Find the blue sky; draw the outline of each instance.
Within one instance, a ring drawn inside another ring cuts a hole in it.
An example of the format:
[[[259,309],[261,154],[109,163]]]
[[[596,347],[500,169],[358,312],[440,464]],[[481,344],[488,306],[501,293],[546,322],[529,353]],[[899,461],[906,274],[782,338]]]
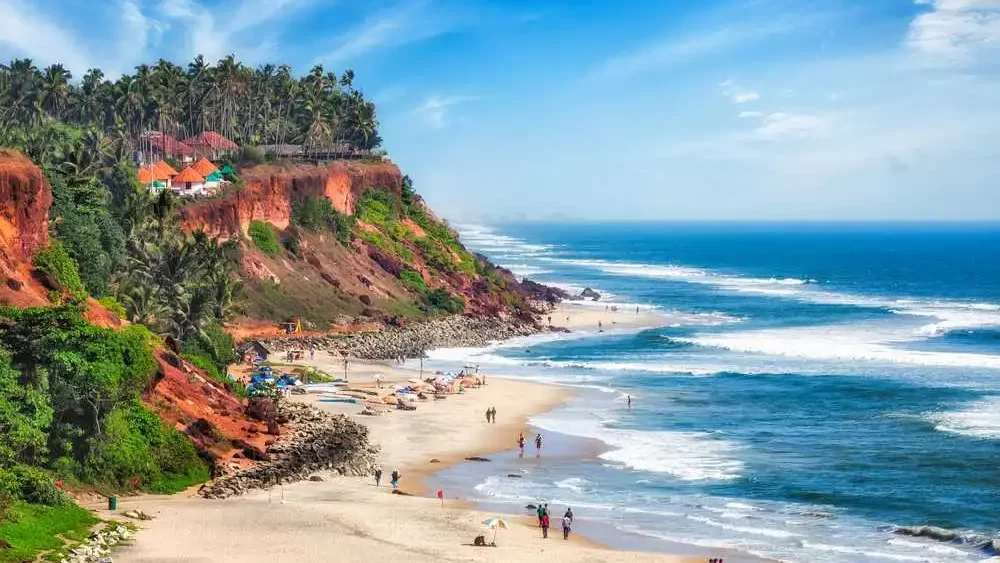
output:
[[[287,62],[303,73],[315,62],[337,71],[352,67],[363,90],[379,104],[385,147],[435,207],[454,221],[527,218],[648,219],[1000,219],[1000,0],[775,0],[595,1],[367,0],[0,0],[0,57],[29,56],[41,64],[63,61],[79,76],[88,66],[99,66],[111,76],[162,56],[183,63],[199,52],[214,60],[231,52],[250,63]]]

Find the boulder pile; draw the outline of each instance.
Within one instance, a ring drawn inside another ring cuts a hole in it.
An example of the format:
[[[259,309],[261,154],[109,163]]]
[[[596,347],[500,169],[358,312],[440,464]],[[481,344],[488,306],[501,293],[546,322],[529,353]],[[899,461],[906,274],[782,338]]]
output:
[[[131,538],[132,534],[124,525],[113,525],[92,534],[85,543],[72,549],[67,556],[62,559],[60,563],[111,563],[110,549]]]
[[[306,480],[317,471],[330,470],[342,475],[366,475],[370,473],[378,450],[369,444],[367,427],[345,416],[326,413],[314,407],[296,403],[286,402],[281,407],[281,416],[287,418],[294,429],[293,433],[282,437],[268,448],[264,460],[259,462],[253,467],[226,475],[202,487],[198,492],[203,498],[222,499],[240,495],[251,490],[268,488],[278,484]]]
[[[534,324],[488,317],[473,317],[456,315],[401,327],[387,327],[379,331],[360,333],[298,337],[277,338],[261,342],[273,351],[279,352],[294,348],[314,348],[328,351],[332,354],[365,360],[382,360],[421,357],[425,350],[444,347],[484,347],[494,342],[539,333],[542,329]]]

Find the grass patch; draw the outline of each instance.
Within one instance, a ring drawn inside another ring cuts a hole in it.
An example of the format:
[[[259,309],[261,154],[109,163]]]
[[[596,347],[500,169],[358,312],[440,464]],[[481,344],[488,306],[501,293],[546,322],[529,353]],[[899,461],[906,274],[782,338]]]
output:
[[[408,262],[412,261],[414,257],[412,250],[400,242],[384,236],[380,233],[365,231],[360,234],[360,238],[365,241],[388,253],[398,257]]]
[[[254,243],[261,251],[270,256],[276,256],[281,253],[281,247],[278,242],[274,228],[268,223],[261,221],[251,221],[248,228],[248,233]]]
[[[22,503],[16,503],[13,508],[13,520],[0,524],[0,539],[11,545],[11,549],[0,549],[0,563],[20,563],[26,561],[33,561],[42,553],[48,551],[60,551],[66,546],[65,541],[82,542],[88,537],[90,528],[100,520],[87,511],[73,504],[65,506],[52,507]]]

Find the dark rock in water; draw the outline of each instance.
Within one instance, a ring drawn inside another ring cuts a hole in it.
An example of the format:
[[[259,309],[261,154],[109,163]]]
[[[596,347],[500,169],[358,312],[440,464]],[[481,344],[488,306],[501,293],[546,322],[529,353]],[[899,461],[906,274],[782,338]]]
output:
[[[529,504],[524,507],[527,509],[533,510],[537,509],[537,506],[533,504]]]
[[[987,554],[995,556],[996,555],[1000,555],[1000,538],[986,541],[983,545],[980,546]]]
[[[464,459],[468,461],[483,462],[488,462],[491,460],[490,459],[482,457],[476,456],[470,456],[472,457],[467,457]]]
[[[580,296],[584,298],[588,298],[594,301],[599,301],[601,297],[601,294],[591,288],[587,287],[581,292]]]
[[[314,482],[321,482],[325,480],[321,477],[322,476],[317,475],[313,475],[309,477],[309,481]]]
[[[821,518],[829,518],[833,517],[833,514],[829,512],[819,511],[807,511],[803,513],[803,515],[812,517]]]
[[[938,527],[932,526],[902,526],[894,530],[895,534],[906,535],[916,537],[925,537],[939,541],[949,542],[957,539],[960,535],[953,531]]]
[[[507,477],[510,478],[522,478],[522,475],[518,474],[507,474]]]
[[[428,462],[433,464],[440,463],[440,460],[436,458],[433,458]]]

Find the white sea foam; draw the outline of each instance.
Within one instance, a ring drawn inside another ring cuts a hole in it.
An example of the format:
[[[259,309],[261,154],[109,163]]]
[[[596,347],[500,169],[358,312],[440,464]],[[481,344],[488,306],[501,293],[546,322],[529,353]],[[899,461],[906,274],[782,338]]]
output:
[[[668,279],[710,285],[729,290],[746,293],[753,293],[818,303],[887,308],[898,314],[928,316],[938,318],[940,322],[926,325],[918,330],[919,336],[935,336],[957,328],[971,328],[983,326],[1000,326],[1000,304],[936,299],[896,299],[876,296],[854,295],[819,289],[817,280],[785,277],[760,278],[716,273],[701,269],[683,266],[549,257],[542,257],[544,261],[591,268],[615,275]]]
[[[686,517],[691,520],[715,527],[731,531],[775,538],[785,538],[800,537],[801,534],[794,533],[789,531],[771,528],[762,528],[742,526],[735,526],[700,516],[690,515]]]
[[[738,478],[743,470],[743,464],[735,455],[738,445],[729,441],[715,438],[709,434],[700,432],[662,431],[648,431],[614,428],[607,419],[593,418],[567,419],[566,413],[560,412],[557,416],[544,415],[530,419],[532,425],[551,431],[600,440],[614,449],[599,456],[604,460],[637,470],[669,474],[677,479],[693,481],[710,480],[728,480]]]
[[[554,483],[557,487],[571,490],[577,492],[582,492],[586,491],[591,483],[586,479],[575,477],[571,477]]]
[[[930,563],[933,561],[925,556],[917,556],[907,555],[878,551],[865,550],[860,548],[804,541],[801,544],[806,548],[843,554],[853,556],[857,556],[869,558],[887,559],[897,561],[908,561]]]
[[[930,366],[943,366],[1000,369],[1000,355],[914,350],[892,346],[895,342],[906,339],[906,335],[895,334],[888,330],[858,325],[850,325],[842,327],[801,327],[726,333],[685,338],[675,338],[674,340],[707,347],[721,348],[738,352],[821,360],[857,360]]]
[[[968,404],[959,411],[928,413],[927,418],[934,422],[936,430],[954,433],[977,438],[1000,439],[1000,396],[993,396]]]

